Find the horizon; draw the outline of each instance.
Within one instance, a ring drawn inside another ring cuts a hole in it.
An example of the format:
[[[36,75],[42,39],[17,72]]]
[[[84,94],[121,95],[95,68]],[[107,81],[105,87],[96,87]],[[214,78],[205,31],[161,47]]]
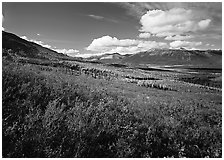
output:
[[[209,3],[203,2],[157,2],[139,2],[135,3],[121,2],[116,3],[112,2],[96,2],[98,3],[90,2],[66,2],[62,3],[52,2],[21,3],[11,2],[2,2],[2,30],[8,32],[15,34],[21,38],[38,44],[42,46],[73,57],[81,57],[101,55],[110,53],[129,54],[133,54],[150,50],[156,48],[178,49],[183,48],[189,50],[222,50],[222,7],[221,2],[213,2]]]

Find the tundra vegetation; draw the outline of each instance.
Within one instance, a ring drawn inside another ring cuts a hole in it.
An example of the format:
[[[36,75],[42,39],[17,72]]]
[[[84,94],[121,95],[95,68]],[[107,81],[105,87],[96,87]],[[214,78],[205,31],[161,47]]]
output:
[[[204,74],[193,77],[186,74],[171,72],[147,71],[116,65],[108,65],[78,61],[49,61],[30,59],[13,60],[7,57],[3,58],[2,75],[2,150],[3,157],[92,157],[140,157],[206,157],[222,157],[222,106],[221,81],[208,79]]]

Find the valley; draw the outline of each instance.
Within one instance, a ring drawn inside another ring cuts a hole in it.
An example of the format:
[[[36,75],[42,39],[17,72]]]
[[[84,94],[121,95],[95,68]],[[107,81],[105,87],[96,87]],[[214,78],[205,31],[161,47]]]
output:
[[[76,58],[61,54],[21,39],[15,35],[3,32],[2,70],[3,74],[3,96],[2,100],[3,106],[3,157],[135,157],[179,157],[222,157],[222,152],[222,51],[198,51],[158,49],[132,55],[109,54],[104,57]]]

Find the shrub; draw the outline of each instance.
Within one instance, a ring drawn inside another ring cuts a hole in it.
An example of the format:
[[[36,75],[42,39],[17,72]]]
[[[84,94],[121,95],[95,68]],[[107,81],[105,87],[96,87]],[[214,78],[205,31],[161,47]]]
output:
[[[176,105],[172,106],[161,105],[155,106],[147,106],[148,111],[140,111],[143,107],[141,103],[135,103],[131,104],[127,99],[119,97],[106,91],[92,91],[86,86],[80,83],[69,81],[66,74],[59,78],[38,74],[30,68],[30,71],[22,69],[14,64],[3,67],[2,109],[3,145],[3,157],[108,157],[221,157],[221,110],[196,104],[191,106],[181,106]]]

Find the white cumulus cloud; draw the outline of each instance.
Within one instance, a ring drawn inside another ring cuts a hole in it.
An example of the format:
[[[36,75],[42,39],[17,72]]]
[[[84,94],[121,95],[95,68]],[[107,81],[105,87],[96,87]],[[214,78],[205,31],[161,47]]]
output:
[[[150,38],[151,36],[151,34],[149,33],[140,33],[139,36],[141,38]]]
[[[198,22],[198,26],[202,29],[204,29],[208,27],[211,21],[210,19],[205,19],[207,20],[200,20],[202,21]]]
[[[47,48],[51,48],[51,46],[47,44],[43,44],[45,43],[39,40],[29,39],[25,36],[21,36],[20,38],[21,38],[28,41],[33,42]]]
[[[29,41],[27,37],[25,36],[21,36],[20,38],[24,39],[28,41]]]
[[[111,47],[119,46],[126,47],[136,45],[138,44],[138,41],[137,40],[127,39],[120,40],[115,37],[106,36],[102,36],[104,37],[98,38],[93,40],[92,43],[85,49],[92,51],[106,51],[110,50]]]
[[[170,47],[175,48],[183,48],[181,47],[188,49],[194,48],[198,46],[202,45],[202,42],[197,42],[191,41],[193,42],[185,41],[174,41],[170,43]]]
[[[171,41],[176,40],[184,40],[189,39],[194,37],[190,35],[175,35],[173,36],[168,36],[164,39],[167,40],[173,40]]]
[[[162,42],[150,41],[140,41],[140,44],[139,42],[138,47],[143,49],[144,50],[148,50],[152,48],[167,48],[168,47],[167,43]]]
[[[52,49],[52,46],[51,46],[47,44],[42,44],[43,47],[47,48]]]
[[[52,49],[59,53],[62,53],[70,56],[74,56],[73,57],[79,53],[79,50],[73,49]]]
[[[160,37],[164,37],[168,36],[179,35],[189,32],[193,32],[206,29],[209,25],[211,21],[210,19],[203,19],[203,18],[196,15],[193,11],[189,9],[179,8],[172,8],[174,9],[166,10],[167,11],[159,10],[150,10],[145,14],[141,17],[140,22],[142,26],[140,30],[140,32],[146,33],[150,33],[153,35]]]
[[[123,54],[131,54],[143,51],[146,51],[152,48],[167,48],[168,46],[166,43],[162,42],[150,41],[146,41],[131,39],[122,39],[120,40],[115,37],[105,36],[103,36],[103,37],[95,39],[92,42],[86,49],[87,50],[96,52],[107,53],[112,53],[117,52]]]

